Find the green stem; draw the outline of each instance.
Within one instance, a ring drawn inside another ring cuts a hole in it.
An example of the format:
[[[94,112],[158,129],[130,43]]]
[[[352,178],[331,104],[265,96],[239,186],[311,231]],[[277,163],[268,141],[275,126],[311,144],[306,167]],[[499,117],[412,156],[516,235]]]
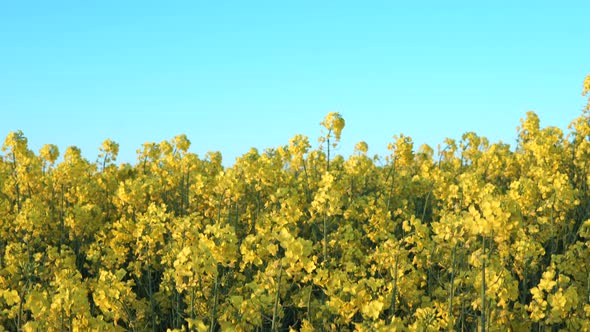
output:
[[[218,264],[217,272],[215,280],[214,290],[213,303],[213,307],[211,313],[211,322],[209,331],[211,332],[215,331],[216,321],[215,323],[217,311],[218,293],[220,280],[220,271],[219,266]]]
[[[328,133],[327,144],[327,159],[326,170],[329,171],[330,161],[330,140],[329,138],[330,132]]]
[[[150,267],[148,265],[147,269],[148,285],[148,293],[151,311],[151,315],[152,331],[157,331],[156,320],[157,315],[156,312],[156,305],[153,292],[153,285],[151,271]]]
[[[311,302],[313,290],[313,282],[310,287],[310,289],[307,301],[307,314],[308,320],[311,324],[312,322],[311,303]],[[590,278],[590,275],[589,276]]]
[[[327,219],[325,215],[324,214],[323,221],[323,252],[324,264],[327,264]]]
[[[275,295],[275,299],[274,304],[272,322],[271,331],[276,332],[274,331],[278,331],[278,322],[277,322],[279,306],[280,302],[280,284],[283,270],[282,265],[281,265],[277,279],[277,287]]]
[[[453,248],[452,255],[452,268],[450,280],[450,287],[449,300],[448,307],[449,327],[449,331],[452,331],[454,328],[454,320],[452,302],[453,304],[454,288],[454,283],[456,264],[456,244]]]
[[[398,279],[398,268],[399,252],[397,252],[395,257],[394,268],[393,285],[391,301],[390,306],[390,315],[392,319],[395,313],[396,307],[397,287],[398,287],[397,283]]]
[[[485,332],[486,322],[486,313],[485,315],[486,307],[485,303],[486,305],[485,297],[486,293],[485,264],[485,237],[482,237],[482,248],[483,252],[482,259],[482,275],[481,296],[481,303],[482,306],[481,311],[481,332]]]

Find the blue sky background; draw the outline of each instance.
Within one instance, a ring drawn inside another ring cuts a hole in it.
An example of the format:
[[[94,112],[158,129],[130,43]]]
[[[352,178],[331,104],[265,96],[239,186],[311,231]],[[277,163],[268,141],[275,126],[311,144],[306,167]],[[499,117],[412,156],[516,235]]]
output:
[[[135,150],[146,141],[159,142],[184,132],[192,142],[192,151],[202,156],[209,150],[221,150],[226,166],[251,147],[263,148],[284,145],[294,134],[306,134],[314,145],[320,132],[319,122],[330,111],[340,112],[347,122],[339,152],[348,155],[357,141],[366,140],[372,153],[384,155],[393,135],[403,133],[412,137],[417,145],[427,143],[434,147],[446,137],[459,138],[464,131],[475,131],[493,141],[502,140],[513,145],[519,120],[529,109],[538,112],[544,125],[564,127],[580,114],[586,100],[580,95],[584,77],[590,73],[590,1],[462,1],[67,1],[0,1],[0,136],[21,128],[36,151],[45,143],[57,144],[62,153],[68,145],[78,145],[89,160],[95,161],[101,142],[108,137],[120,143],[120,161],[135,163]]]

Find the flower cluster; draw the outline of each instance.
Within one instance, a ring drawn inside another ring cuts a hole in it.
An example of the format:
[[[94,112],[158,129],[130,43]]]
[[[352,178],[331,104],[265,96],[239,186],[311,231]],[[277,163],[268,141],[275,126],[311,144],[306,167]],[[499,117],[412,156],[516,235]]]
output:
[[[538,116],[530,111],[520,123],[516,148],[466,132],[459,141],[448,139],[436,150],[426,145],[416,149],[410,136],[394,136],[387,157],[368,157],[369,145],[360,141],[351,157],[330,156],[330,149],[338,146],[346,122],[339,113],[331,113],[321,122],[325,134],[316,150],[305,136],[297,135],[286,145],[264,151],[250,150],[229,167],[222,167],[220,152],[200,157],[190,152],[190,142],[184,134],[160,143],[146,143],[137,152],[137,164],[115,164],[120,146],[109,139],[102,144],[96,163],[83,158],[79,149],[70,146],[60,162],[57,146],[46,145],[36,154],[21,131],[7,135],[0,160],[0,331],[301,331],[328,330],[332,331],[545,330],[590,330],[590,114],[587,109],[571,126],[567,135],[555,127],[541,127]]]

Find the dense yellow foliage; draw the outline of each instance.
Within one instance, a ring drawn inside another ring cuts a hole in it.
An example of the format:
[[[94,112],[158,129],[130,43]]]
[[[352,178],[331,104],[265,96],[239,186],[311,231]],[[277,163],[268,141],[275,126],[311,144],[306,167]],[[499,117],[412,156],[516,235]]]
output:
[[[305,136],[296,136],[286,145],[260,152],[253,149],[236,160],[232,167],[222,167],[220,153],[208,153],[203,159],[189,152],[190,142],[184,134],[160,143],[146,143],[138,151],[137,164],[115,164],[119,145],[106,139],[95,162],[86,161],[75,146],[67,149],[61,162],[56,145],[46,145],[35,155],[22,132],[9,133],[3,145],[0,168],[0,330],[15,331],[299,331],[388,331],[489,330],[493,331],[590,330],[590,109],[571,123],[568,134],[555,127],[540,127],[540,119],[530,111],[521,122],[515,149],[468,132],[457,141],[448,138],[436,151],[427,145],[416,149],[408,136],[395,136],[386,157],[369,157],[367,144],[361,141],[348,159],[329,153],[339,142],[346,123],[339,113],[330,113],[321,123],[324,136],[315,150]],[[589,76],[583,89],[587,95]]]

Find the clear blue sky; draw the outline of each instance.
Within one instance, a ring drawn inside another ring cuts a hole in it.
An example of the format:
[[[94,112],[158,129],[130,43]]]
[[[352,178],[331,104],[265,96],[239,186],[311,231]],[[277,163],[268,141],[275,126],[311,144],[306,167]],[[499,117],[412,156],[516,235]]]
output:
[[[25,1],[0,1],[0,137],[21,128],[35,151],[46,143],[58,144],[61,153],[71,144],[80,147],[87,158],[94,162],[101,142],[108,137],[120,143],[120,161],[135,163],[135,151],[145,141],[159,142],[184,132],[192,142],[192,151],[202,156],[209,150],[221,150],[226,166],[251,147],[263,148],[284,145],[294,134],[307,134],[315,145],[323,116],[331,111],[339,111],[347,121],[339,153],[348,154],[357,141],[366,140],[372,153],[384,154],[394,134],[403,133],[412,137],[417,144],[427,143],[434,147],[446,137],[459,138],[463,132],[474,131],[493,140],[514,143],[516,126],[527,110],[537,111],[543,124],[563,127],[580,114],[586,100],[580,95],[583,79],[590,71],[590,1],[428,1]]]

